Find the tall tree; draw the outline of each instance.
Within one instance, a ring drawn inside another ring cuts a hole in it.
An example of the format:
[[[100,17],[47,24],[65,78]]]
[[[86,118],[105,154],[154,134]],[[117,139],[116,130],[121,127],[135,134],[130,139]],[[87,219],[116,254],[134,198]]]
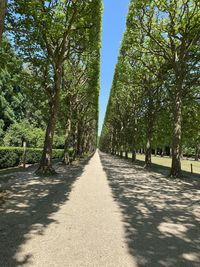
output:
[[[171,0],[166,0],[162,1],[152,0],[143,1],[137,0],[132,0],[130,6],[127,22],[127,28],[124,37],[114,77],[102,133],[100,140],[101,150],[107,141],[109,144],[105,150],[109,152],[113,145],[113,140],[118,140],[118,147],[124,148],[124,143],[131,144],[131,138],[126,138],[130,131],[130,120],[133,128],[135,120],[139,126],[136,131],[132,131],[133,136],[132,140],[137,139],[137,146],[144,148],[146,138],[146,155],[145,160],[147,165],[151,163],[152,144],[156,149],[158,144],[163,150],[166,145],[172,147],[172,157],[171,176],[176,177],[181,175],[181,160],[183,138],[186,130],[182,131],[182,126],[186,121],[187,105],[192,110],[196,104],[190,99],[194,99],[198,85],[199,74],[200,12],[200,6],[199,1]],[[198,130],[195,130],[194,138],[198,138]],[[127,72],[127,61],[131,71]],[[113,121],[113,117],[117,121],[118,127]],[[132,106],[129,99],[132,94]],[[189,105],[187,100],[190,95]],[[124,96],[124,90],[126,93],[126,99]],[[198,118],[194,119],[198,124]],[[172,136],[170,141],[169,135]]]
[[[144,2],[138,1],[132,1],[130,9],[130,18],[133,17],[132,27],[138,27],[141,31],[145,33],[148,40],[149,45],[143,49],[154,54],[159,57],[163,58],[169,62],[173,75],[174,84],[171,88],[171,99],[173,118],[172,158],[171,176],[176,177],[181,175],[181,153],[182,119],[183,99],[185,87],[184,85],[188,74],[191,70],[191,67],[188,61],[193,61],[193,68],[197,62],[193,56],[193,60],[190,56],[193,50],[197,45],[199,41],[200,19],[199,7],[200,7],[199,1],[195,0],[192,1],[174,0],[169,1],[166,0],[162,1],[148,1]]]
[[[47,93],[49,100],[49,117],[46,131],[43,154],[38,172],[43,173],[49,173],[54,172],[52,165],[52,151],[53,139],[58,113],[60,102],[60,94],[62,86],[63,70],[64,63],[70,54],[75,54],[80,53],[84,50],[85,40],[84,36],[92,27],[96,27],[96,21],[92,23],[91,18],[93,18],[96,11],[96,6],[100,10],[101,2],[97,1],[79,1],[75,0],[61,1],[42,1],[36,0],[29,2],[22,0],[19,1],[11,2],[10,10],[13,15],[11,20],[16,30],[16,43],[20,45],[21,51],[27,60],[33,64],[36,62],[40,69],[48,79],[43,87],[43,88]],[[96,31],[100,31],[97,27]]]

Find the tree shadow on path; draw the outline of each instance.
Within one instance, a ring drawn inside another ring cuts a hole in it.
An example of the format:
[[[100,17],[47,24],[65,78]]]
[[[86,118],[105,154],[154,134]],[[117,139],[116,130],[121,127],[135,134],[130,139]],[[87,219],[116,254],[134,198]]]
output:
[[[50,177],[38,177],[35,173],[34,175],[35,168],[28,168],[26,171],[11,173],[12,179],[14,181],[5,200],[3,205],[0,205],[0,267],[9,267],[22,266],[26,264],[30,264],[32,256],[31,254],[26,255],[23,260],[19,261],[15,255],[20,251],[20,247],[30,239],[30,233],[34,233],[36,235],[43,235],[46,228],[52,223],[59,223],[52,218],[52,214],[56,213],[64,203],[70,199],[70,192],[72,191],[74,182],[80,177],[84,170],[90,159],[82,161],[78,166],[65,166],[60,164],[56,164],[56,169],[58,175]]]
[[[169,176],[171,169],[171,167],[169,167],[154,163],[151,163],[151,168],[147,170],[150,172],[152,172],[150,171],[162,174],[165,176]],[[182,172],[183,179],[199,179],[200,181],[200,174],[198,173],[190,173],[192,172],[182,170],[181,174]],[[144,167],[145,164],[144,161],[140,160],[137,159],[133,164],[134,164],[136,168],[137,164],[139,166]],[[131,161],[131,159],[125,159],[128,160],[130,163]]]
[[[200,267],[200,181],[192,181],[176,179],[170,179],[162,174],[153,171],[149,172],[137,164],[136,167],[128,161],[116,158],[100,152],[100,158],[115,200],[118,204],[122,213],[125,232],[125,237],[130,253],[137,261],[138,267]]]

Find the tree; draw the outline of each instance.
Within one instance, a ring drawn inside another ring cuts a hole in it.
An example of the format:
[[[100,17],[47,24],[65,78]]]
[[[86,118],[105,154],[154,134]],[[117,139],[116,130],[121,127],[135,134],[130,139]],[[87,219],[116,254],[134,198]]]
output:
[[[97,33],[100,29],[95,26],[100,24],[97,21],[91,22],[91,18],[94,18],[95,11],[100,12],[101,5],[101,1],[74,1],[70,0],[66,1],[42,1],[36,0],[29,2],[22,0],[13,3],[9,6],[12,16],[10,20],[12,22],[13,28],[17,30],[15,36],[16,43],[20,46],[22,54],[27,61],[34,65],[36,64],[39,71],[43,73],[43,76],[47,78],[42,89],[46,91],[49,99],[49,116],[46,131],[43,154],[38,172],[41,173],[53,173],[54,171],[52,167],[52,151],[53,139],[60,103],[60,95],[62,86],[63,70],[64,62],[68,59],[70,54],[75,55],[84,51],[84,46],[86,45],[85,34],[89,31],[90,35],[90,29],[94,27]]]
[[[17,56],[14,50],[9,42],[5,39],[3,39],[0,49],[0,117],[3,122],[3,129],[4,131],[13,123],[22,119],[25,115],[26,110],[25,101],[26,96],[23,91],[23,85],[25,81],[25,77],[21,59]]]
[[[190,57],[195,46],[198,50],[199,36],[199,26],[200,28],[199,20],[200,16],[199,11],[199,1],[195,0],[194,1],[172,0],[166,1],[147,1],[143,3],[140,1],[132,1],[130,9],[130,16],[134,17],[132,27],[139,27],[145,34],[149,41],[149,46],[143,48],[153,54],[168,61],[170,65],[173,74],[173,85],[170,89],[173,118],[172,158],[171,176],[176,177],[181,176],[181,154],[182,118],[183,98],[185,89],[184,85],[188,74],[191,70],[191,65],[193,69],[197,63],[195,57]],[[187,63],[192,62],[192,65]]]
[[[163,149],[166,145],[172,147],[172,159],[171,176],[176,177],[181,176],[181,166],[180,161],[182,153],[182,145],[185,133],[182,128],[184,120],[186,122],[187,107],[194,108],[195,105],[193,100],[196,95],[196,91],[199,85],[198,81],[199,55],[199,47],[200,39],[199,35],[200,25],[199,1],[167,0],[161,1],[153,0],[142,1],[136,0],[132,0],[131,3],[127,20],[127,26],[116,68],[104,123],[102,134],[100,140],[101,150],[107,141],[109,143],[105,151],[113,150],[113,140],[118,140],[118,148],[125,149],[130,148],[132,139],[132,148],[134,151],[134,143],[143,148],[146,142],[145,155],[145,160],[147,167],[151,162],[152,145],[156,150],[158,144]],[[195,130],[194,136],[198,139],[198,131]],[[191,127],[192,125],[190,120],[187,127]],[[169,135],[172,136],[170,141]],[[130,138],[130,131],[132,135]]]

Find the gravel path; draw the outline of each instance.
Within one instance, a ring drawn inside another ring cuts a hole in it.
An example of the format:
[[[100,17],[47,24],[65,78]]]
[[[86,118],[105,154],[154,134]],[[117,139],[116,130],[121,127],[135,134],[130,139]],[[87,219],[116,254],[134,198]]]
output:
[[[148,172],[138,162],[134,165],[128,161],[97,152],[92,158],[77,165],[69,167],[57,164],[56,169],[59,174],[54,177],[39,178],[34,173],[34,167],[24,171],[20,171],[6,174],[3,179],[9,179],[10,189],[6,191],[4,202],[0,204],[0,267],[30,266],[41,267],[155,267],[200,267],[200,180],[175,180],[166,178],[165,174],[159,170]]]
[[[166,177],[166,173],[170,173],[164,168],[152,168],[152,171],[145,170],[139,161],[133,165],[130,161],[124,160],[101,153],[100,156],[102,164],[111,188],[113,196],[120,208],[123,218],[123,223],[126,235],[126,243],[128,244],[129,252],[136,260],[138,267],[200,267],[200,180],[196,179],[170,179]]]
[[[15,242],[14,238],[21,238],[21,242],[19,241],[14,247],[13,258],[6,263],[6,254],[0,265],[1,266],[26,266],[49,267],[54,266],[63,267],[67,266],[72,267],[90,266],[97,267],[121,267],[136,266],[133,257],[129,254],[125,239],[125,234],[123,229],[122,216],[119,208],[113,198],[104,172],[101,165],[98,153],[97,152],[84,169],[73,185],[73,189],[67,199],[62,199],[63,203],[60,206],[60,200],[56,202],[51,199],[46,198],[50,205],[55,205],[56,209],[52,211],[48,206],[43,199],[34,200],[38,203],[32,203],[24,201],[17,204],[22,207],[22,215],[25,221],[21,219],[20,226],[20,237],[17,233],[17,229],[13,229],[13,234],[9,235],[10,241],[6,239],[8,243]],[[33,212],[34,210],[29,211],[29,217],[25,214],[24,207],[32,205],[41,206],[36,208],[37,213],[36,218]],[[35,183],[38,183],[38,190],[43,186],[41,181],[33,180],[31,172],[30,177],[27,182],[31,184],[33,192]],[[64,176],[60,177],[53,181],[59,185],[66,186]],[[43,198],[49,194],[49,186],[44,190],[37,191],[37,195],[43,194]],[[65,195],[65,192],[60,192],[61,188],[57,187],[53,189],[53,194],[58,194]],[[12,213],[11,207],[7,203],[7,211]],[[19,194],[23,195],[23,189]],[[30,192],[26,192],[26,196],[30,194]],[[44,208],[50,210],[44,212]],[[19,225],[19,218],[17,218],[17,222]],[[21,188],[24,185],[22,180]],[[60,181],[64,180],[63,185]],[[1,249],[5,250],[2,245]]]

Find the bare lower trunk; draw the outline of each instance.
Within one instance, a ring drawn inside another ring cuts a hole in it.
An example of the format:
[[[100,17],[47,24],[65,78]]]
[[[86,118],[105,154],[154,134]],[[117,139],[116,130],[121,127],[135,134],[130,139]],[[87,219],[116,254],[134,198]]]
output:
[[[77,126],[76,124],[75,129],[73,140],[73,151],[72,160],[75,161],[77,156],[77,140],[78,128],[78,124]],[[89,150],[89,141],[87,144],[87,150]]]
[[[52,166],[52,153],[53,139],[55,127],[57,116],[57,107],[56,107],[54,106],[50,114],[50,116],[46,131],[44,146],[44,147],[40,164],[39,168],[37,171],[37,173],[44,174],[50,174],[55,172]],[[57,106],[57,104],[55,105]]]
[[[195,161],[198,161],[199,157],[200,145],[200,144],[198,144],[196,145],[195,156]]]
[[[124,152],[120,151],[120,158],[123,158],[123,153]]]
[[[134,149],[132,149],[132,162],[135,162],[136,160],[136,150]]]
[[[181,92],[181,88],[178,87],[174,93],[173,112],[173,132],[172,151],[172,162],[171,171],[170,175],[173,177],[180,177],[181,175],[181,130],[182,110],[182,105]]]
[[[170,148],[170,159],[172,156],[172,148]]]
[[[71,126],[71,121],[69,118],[67,124],[66,128],[65,139],[64,152],[63,163],[67,164],[66,165],[70,164],[69,148],[70,142]]]
[[[46,131],[44,145],[42,156],[39,167],[37,171],[38,174],[42,174],[42,175],[55,173],[55,171],[52,166],[52,156],[53,140],[56,123],[58,114],[60,96],[61,76],[61,72],[59,76],[58,73],[55,78],[55,93],[51,100],[50,107],[50,115]]]
[[[0,0],[0,44],[2,40],[2,37],[4,29],[4,20],[6,12],[7,2],[7,0]]]
[[[147,141],[146,149],[145,154],[145,167],[147,167],[147,168],[151,166],[151,138],[149,137]]]
[[[150,150],[152,150],[151,146],[152,144],[153,128],[154,114],[150,111],[149,113],[147,127],[147,131],[146,135],[147,141],[146,141],[145,158],[145,166],[146,168],[151,167],[151,157],[152,151]]]
[[[125,151],[125,159],[128,159],[128,151]]]
[[[82,139],[81,141],[82,137],[81,125],[79,121],[77,128],[77,146],[76,150],[77,156],[81,156],[82,154],[81,143]]]
[[[136,136],[135,138],[136,133],[136,129],[133,134],[132,141],[132,162],[135,162],[136,160],[136,150],[135,146],[136,142]],[[135,127],[134,127],[135,129],[137,128]]]
[[[163,157],[165,153],[165,148],[162,148],[161,157]]]

